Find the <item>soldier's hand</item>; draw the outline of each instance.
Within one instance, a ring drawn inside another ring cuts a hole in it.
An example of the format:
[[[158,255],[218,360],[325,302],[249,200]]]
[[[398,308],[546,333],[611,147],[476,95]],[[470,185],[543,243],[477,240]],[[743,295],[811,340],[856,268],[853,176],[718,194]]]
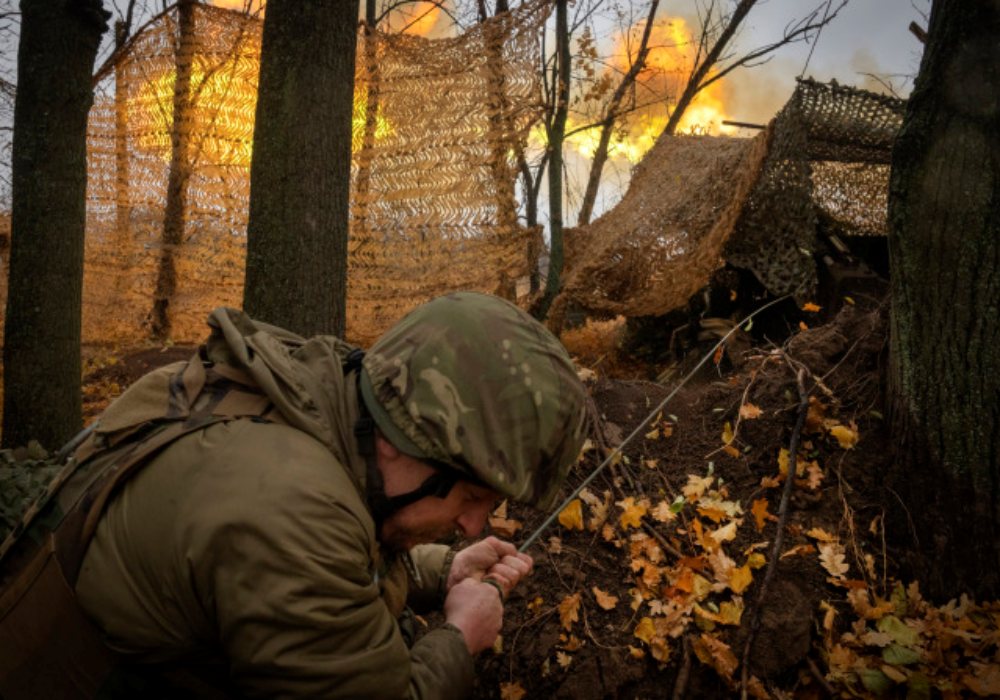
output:
[[[497,590],[493,586],[471,578],[466,578],[453,586],[448,593],[444,605],[446,620],[461,631],[470,654],[474,655],[492,646],[502,627],[503,605]]]
[[[455,555],[446,585],[447,590],[460,581],[467,578],[478,579],[489,578],[495,580],[503,589],[505,598],[522,578],[531,572],[533,561],[529,555],[518,552],[514,545],[491,536],[462,550]]]

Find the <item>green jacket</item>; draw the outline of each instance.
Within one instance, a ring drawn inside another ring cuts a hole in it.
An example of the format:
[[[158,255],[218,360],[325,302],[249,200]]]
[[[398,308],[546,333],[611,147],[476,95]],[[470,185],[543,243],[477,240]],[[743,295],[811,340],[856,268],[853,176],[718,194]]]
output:
[[[240,312],[219,309],[210,317],[213,333],[206,356],[225,377],[259,387],[266,421],[245,418],[218,423],[178,439],[131,477],[105,510],[83,561],[75,588],[80,605],[105,633],[110,648],[139,663],[219,662],[238,692],[249,697],[455,698],[470,693],[473,665],[460,632],[450,625],[431,631],[408,649],[396,620],[405,603],[441,603],[450,559],[447,548],[435,544],[419,547],[410,552],[421,582],[415,586],[398,560],[390,562],[381,553],[365,497],[365,466],[354,441],[353,428],[358,406],[354,373],[344,378],[341,362],[349,348],[334,337],[303,338],[253,322]],[[147,375],[106,411],[99,425],[106,431],[171,413],[169,384],[178,382],[184,365],[174,365]]]

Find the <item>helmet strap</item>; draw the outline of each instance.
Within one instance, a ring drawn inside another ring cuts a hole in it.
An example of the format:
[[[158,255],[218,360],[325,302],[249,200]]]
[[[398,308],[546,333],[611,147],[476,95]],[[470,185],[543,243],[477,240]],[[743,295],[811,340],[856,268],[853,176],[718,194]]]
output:
[[[435,463],[435,471],[414,489],[406,493],[389,497],[385,492],[383,476],[377,467],[375,440],[375,424],[359,394],[359,403],[360,415],[354,426],[354,433],[358,443],[358,448],[366,463],[366,491],[369,507],[376,525],[376,531],[380,533],[383,522],[405,507],[426,497],[432,496],[441,499],[447,498],[451,490],[461,477],[452,470],[439,468]]]

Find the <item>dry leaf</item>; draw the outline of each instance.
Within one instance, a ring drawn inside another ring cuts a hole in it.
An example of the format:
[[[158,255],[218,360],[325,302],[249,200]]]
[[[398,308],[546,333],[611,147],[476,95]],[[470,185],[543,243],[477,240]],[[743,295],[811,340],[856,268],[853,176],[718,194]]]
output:
[[[654,428],[654,429],[646,433],[644,436],[646,440],[655,440],[660,437],[660,433],[658,428]]]
[[[826,542],[819,545],[820,557],[820,561],[824,569],[832,576],[837,579],[843,579],[849,569],[849,565],[845,562],[845,551],[842,545],[836,542]]]
[[[714,476],[699,477],[690,473],[688,476],[688,482],[682,489],[683,494],[688,501],[697,501],[711,485],[714,480]]]
[[[747,686],[748,695],[758,700],[771,700],[771,697],[760,680],[756,676],[752,676],[748,679]]]
[[[781,483],[780,478],[770,477],[763,477],[760,484],[762,488],[774,488],[778,487]]]
[[[755,524],[758,531],[762,531],[765,521],[769,519],[777,520],[776,517],[769,513],[768,508],[769,503],[767,499],[757,499],[752,502],[751,512],[755,519]]]
[[[597,587],[591,588],[599,607],[600,607],[604,610],[611,610],[615,608],[619,602],[619,598],[606,593]]]
[[[807,486],[810,490],[814,490],[818,489],[822,482],[824,475],[817,462],[815,461],[810,461],[806,467],[807,475]]]
[[[783,559],[792,556],[811,553],[816,551],[816,549],[812,544],[806,543],[805,544],[801,544],[794,547],[781,554],[780,558]]]
[[[642,659],[645,655],[645,651],[638,647],[634,647],[628,644],[628,650],[631,657],[637,659]]]
[[[754,552],[749,555],[747,559],[747,566],[754,570],[761,568],[766,565],[766,557],[762,554],[758,552]]]
[[[669,660],[671,651],[669,644],[666,639],[660,636],[656,636],[651,639],[649,643],[651,654],[653,658],[661,663],[665,663]]]
[[[647,499],[641,499],[637,502],[633,497],[628,497],[623,500],[615,503],[624,511],[620,517],[620,523],[623,528],[637,528],[641,526],[642,517],[648,512],[649,505]]]
[[[597,377],[598,376],[596,372],[590,369],[581,367],[577,369],[577,375],[581,382],[596,381]]]
[[[737,448],[732,445],[724,445],[723,450],[728,456],[735,458],[739,458],[741,455],[741,453],[738,448]]]
[[[694,639],[692,647],[696,655],[701,662],[714,668],[726,681],[732,681],[732,675],[738,665],[737,659],[729,646],[705,633]]]
[[[574,499],[559,513],[558,520],[561,525],[569,530],[583,530],[584,528],[582,509],[582,502],[578,499]]]
[[[649,469],[656,469],[658,466],[658,459],[647,459],[643,461],[644,466]]]
[[[726,421],[724,424],[722,435],[722,442],[726,445],[730,445],[735,438],[735,436],[730,422]]]
[[[659,522],[664,523],[670,522],[676,518],[676,514],[672,509],[670,504],[663,500],[662,500],[650,511],[650,515]]]
[[[742,405],[739,410],[739,414],[742,419],[751,420],[759,418],[763,411],[757,406],[749,402]]]
[[[817,527],[818,528],[813,528],[805,532],[806,535],[821,542],[836,542],[838,538],[825,530]]]
[[[572,660],[572,656],[566,653],[561,651],[556,651],[556,659],[559,666],[563,668],[567,668],[571,664]]]
[[[516,520],[497,517],[490,517],[489,522],[492,533],[504,538],[511,539],[519,529],[523,527],[522,523]]]
[[[568,652],[573,652],[579,650],[583,646],[583,642],[579,638],[572,634],[571,633],[563,646],[563,649]]]
[[[517,682],[513,682],[509,683],[500,683],[500,696],[501,700],[521,700],[526,694],[526,690]]]
[[[745,565],[742,567],[734,568],[730,575],[729,582],[730,587],[735,593],[740,594],[751,584],[753,576],[750,565]]]
[[[634,636],[647,643],[656,635],[655,627],[651,618],[647,617],[641,618],[634,631]]]
[[[811,302],[807,302],[801,307],[804,312],[816,313],[820,311],[822,307],[819,306]]]
[[[555,536],[551,536],[548,541],[548,552],[555,554],[560,554],[562,551],[562,543],[560,538]]]
[[[842,449],[851,449],[857,444],[859,437],[856,427],[852,424],[850,427],[842,425],[835,425],[829,428],[830,435],[834,437]]]
[[[571,629],[573,623],[579,619],[578,613],[581,600],[580,592],[565,597],[559,604],[558,608],[562,627],[568,631]]]
[[[736,536],[736,532],[739,525],[742,521],[742,519],[737,519],[724,526],[708,533],[709,536],[719,544],[733,540]]]

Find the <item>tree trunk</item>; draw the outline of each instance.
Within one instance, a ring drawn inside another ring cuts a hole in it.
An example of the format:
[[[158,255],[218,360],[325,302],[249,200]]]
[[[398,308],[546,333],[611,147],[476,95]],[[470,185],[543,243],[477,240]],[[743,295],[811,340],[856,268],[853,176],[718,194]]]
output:
[[[182,0],[177,5],[178,37],[175,58],[175,76],[172,109],[171,154],[159,260],[153,306],[150,318],[151,337],[161,342],[170,336],[171,326],[169,306],[177,288],[176,253],[183,240],[188,185],[193,167],[190,146],[193,126],[191,122],[192,94],[192,72],[195,49],[194,0]]]
[[[556,29],[557,75],[554,82],[555,100],[555,110],[548,136],[548,172],[550,243],[549,265],[544,294],[534,312],[537,318],[544,319],[560,288],[564,260],[563,241],[563,200],[562,196],[563,156],[563,145],[568,114],[570,71],[571,63],[569,41],[567,0],[556,0]]]
[[[1000,503],[1000,209],[1000,49],[1000,0],[936,0],[933,5],[926,49],[893,156],[889,212],[893,302],[891,317],[890,414],[902,451],[888,483],[907,505],[896,526],[915,536],[916,554],[908,562],[937,598],[966,590],[990,600],[1000,594],[1000,531],[997,520]]]
[[[250,210],[244,306],[255,317],[302,334],[327,333],[343,335],[345,329],[347,256],[353,96],[359,0],[329,3],[312,0],[270,0],[264,25],[251,180]]]
[[[88,112],[93,100],[91,73],[107,18],[100,0],[22,0],[12,162],[12,236],[7,308],[5,318],[3,444],[11,447],[36,439],[48,448],[58,447],[79,429],[81,422],[81,319],[86,183],[86,140]]]

